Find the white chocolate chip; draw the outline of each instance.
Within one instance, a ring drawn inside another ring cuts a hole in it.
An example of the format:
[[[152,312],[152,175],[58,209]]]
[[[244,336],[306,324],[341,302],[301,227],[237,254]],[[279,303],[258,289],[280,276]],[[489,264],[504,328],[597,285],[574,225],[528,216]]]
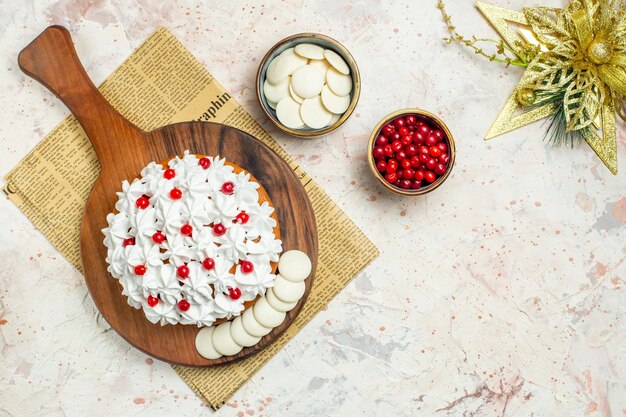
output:
[[[322,103],[321,97],[319,95],[312,98],[303,100],[300,110],[300,115],[304,123],[312,129],[319,129],[327,126],[332,118],[332,113],[325,108]]]
[[[312,264],[310,259],[304,252],[297,250],[289,250],[281,255],[278,264],[278,269],[280,276],[291,282],[298,282],[303,281],[310,275],[312,268]]]
[[[297,302],[303,295],[306,289],[306,285],[303,281],[297,282],[293,282],[289,281],[282,277],[283,276],[278,275],[275,281],[275,286],[273,287],[273,291],[277,298],[286,303],[290,303]]]
[[[349,75],[350,71],[349,67],[342,57],[338,54],[331,50],[327,49],[324,51],[324,55],[332,67],[333,67],[342,74]]]
[[[247,348],[256,344],[260,341],[261,337],[253,336],[246,331],[243,326],[242,317],[238,315],[231,323],[230,331],[233,339],[236,343]]]
[[[267,301],[264,296],[256,301],[253,308],[254,317],[261,325],[265,327],[274,328],[281,324],[285,318],[286,315],[285,312],[279,311],[273,308]]]
[[[242,317],[242,323],[244,328],[247,333],[255,337],[262,337],[266,335],[271,332],[272,328],[265,327],[260,324],[259,323],[254,316],[252,308],[248,308],[241,317]]]
[[[297,301],[290,303],[286,303],[276,297],[274,293],[272,288],[269,288],[266,293],[266,298],[268,302],[272,307],[278,311],[286,312],[290,311],[297,305]]]
[[[295,53],[305,58],[319,60],[324,59],[324,49],[318,45],[313,44],[309,43],[304,43],[296,45],[295,49]]]
[[[312,98],[320,94],[324,83],[325,76],[319,69],[309,65],[306,65],[299,68],[294,72],[291,80],[294,92],[300,97],[304,99]]]
[[[335,68],[331,68],[327,71],[326,78],[328,86],[336,95],[340,96],[344,96],[349,95],[352,90],[352,77],[348,75],[345,75],[339,72]]]
[[[334,93],[326,84],[322,90],[321,99],[324,107],[333,113],[337,114],[341,114],[345,112],[348,108],[350,104],[350,95],[343,96],[339,96]]]
[[[231,335],[230,330],[231,322],[229,321],[219,324],[215,329],[212,336],[213,345],[218,352],[225,356],[231,356],[236,354],[240,352],[243,347],[236,343],[233,339]]]
[[[197,334],[195,340],[195,346],[199,354],[203,357],[207,359],[217,359],[223,356],[215,348],[212,341],[212,338],[215,327],[203,327]]]
[[[284,98],[278,103],[276,107],[276,111],[277,117],[282,124],[288,128],[297,129],[304,127],[304,123],[301,117],[300,110],[301,105],[289,96]]]
[[[282,99],[289,96],[290,76],[285,79],[277,84],[272,84],[266,79],[264,83],[263,90],[264,95],[267,100],[271,102],[278,103]]]

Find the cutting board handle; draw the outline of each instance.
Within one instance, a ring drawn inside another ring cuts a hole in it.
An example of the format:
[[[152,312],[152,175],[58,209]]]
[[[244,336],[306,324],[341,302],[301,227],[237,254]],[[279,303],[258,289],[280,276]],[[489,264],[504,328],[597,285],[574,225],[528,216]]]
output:
[[[69,32],[65,27],[54,25],[47,28],[34,40],[19,53],[18,62],[21,70],[48,88],[69,108],[82,126],[96,151],[103,169],[114,166],[116,154],[115,149],[133,148],[140,149],[143,132],[114,109],[96,88],[88,76],[77,55]]]

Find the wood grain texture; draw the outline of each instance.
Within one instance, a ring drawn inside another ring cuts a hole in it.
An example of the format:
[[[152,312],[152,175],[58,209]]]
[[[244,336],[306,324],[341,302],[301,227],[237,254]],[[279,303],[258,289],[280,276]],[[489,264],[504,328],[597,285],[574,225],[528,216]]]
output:
[[[152,161],[163,161],[186,150],[196,154],[219,155],[251,172],[267,191],[276,209],[284,250],[299,249],[310,256],[316,271],[318,250],[317,233],[314,213],[304,187],[285,161],[258,140],[235,128],[213,123],[187,122],[166,126],[150,132],[144,132],[122,117],[102,96],[90,80],[76,55],[69,32],[61,26],[50,26],[20,53],[18,60],[21,69],[48,88],[63,101],[81,124],[94,147],[103,168],[86,203],[80,236],[81,258],[87,285],[95,304],[112,328],[133,346],[158,359],[186,366],[208,366],[226,363],[247,357],[267,347],[286,330],[298,314],[313,284],[314,273],[305,281],[307,289],[303,297],[282,323],[253,347],[243,349],[239,354],[214,360],[203,359],[195,350],[195,337],[199,329],[188,325],[155,325],[149,322],[142,311],[130,307],[121,293],[121,285],[107,272],[106,251],[101,230],[107,226],[106,215],[112,212],[123,180],[137,178],[142,168]]]

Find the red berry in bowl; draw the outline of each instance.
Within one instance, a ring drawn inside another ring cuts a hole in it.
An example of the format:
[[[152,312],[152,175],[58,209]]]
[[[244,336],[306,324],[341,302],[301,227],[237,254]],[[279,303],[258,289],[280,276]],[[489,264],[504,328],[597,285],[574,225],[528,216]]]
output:
[[[387,124],[382,127],[381,132],[384,136],[390,137],[395,131],[395,127],[391,124]]]
[[[405,136],[409,134],[409,129],[405,126],[398,128],[397,132],[401,137]]]
[[[425,171],[421,169],[419,169],[415,171],[414,179],[417,181],[421,181],[424,179],[425,175]]]
[[[412,160],[406,159],[405,159],[401,161],[401,166],[404,170],[412,168],[411,161]]]
[[[437,144],[438,140],[436,136],[433,134],[429,134],[426,138],[424,142],[428,147],[431,147]]]
[[[384,158],[386,154],[385,153],[384,149],[381,147],[378,146],[373,148],[373,155],[376,160],[380,160]]]
[[[422,122],[423,123],[418,123],[417,128],[417,132],[421,134],[425,137],[431,133],[431,129],[425,124]]]
[[[417,189],[421,188],[422,184],[422,182],[417,180],[414,180],[412,183],[412,189]]]
[[[398,177],[395,182],[392,184],[395,185],[396,187],[400,187],[401,181],[400,177],[399,179]]]
[[[391,147],[394,153],[400,151],[403,147],[402,143],[398,140],[393,142],[392,141]]]
[[[432,158],[429,155],[429,154],[420,153],[419,156],[419,161],[423,164],[427,162],[427,161]]]
[[[441,130],[437,129],[432,132],[438,140],[439,141],[443,140],[445,136],[444,132]]]
[[[413,141],[416,145],[420,145],[424,143],[426,137],[423,133],[417,132],[413,135]]]
[[[402,136],[401,141],[402,145],[406,147],[407,146],[413,143],[413,136],[409,134],[406,135]]]
[[[418,168],[421,164],[421,163],[418,156],[413,156],[411,159],[411,166],[414,168]]]
[[[436,175],[442,176],[444,173],[445,175],[446,169],[447,169],[445,165],[441,163],[438,163],[435,167],[434,171]]]
[[[404,170],[403,169],[402,176],[405,179],[411,179],[414,177],[415,173],[415,172],[413,169],[409,168]]]
[[[389,157],[393,156],[394,152],[391,146],[391,144],[388,144],[383,147],[384,153],[385,156]]]
[[[441,149],[437,146],[431,146],[429,150],[429,154],[433,157],[439,157],[442,153]]]
[[[398,161],[401,161],[406,160],[407,156],[405,150],[401,149],[400,151],[396,152],[395,157]]]
[[[397,176],[398,175],[394,172],[387,172],[387,174],[385,176],[386,181],[392,184],[398,179]]]
[[[432,183],[436,180],[436,176],[434,172],[430,171],[426,171],[424,175],[424,179],[429,183]]]
[[[395,132],[389,137],[390,141],[397,141],[401,139],[401,135],[397,132]]]
[[[412,184],[412,181],[408,179],[404,179],[400,181],[400,188],[405,189],[410,189]]]
[[[394,159],[391,159],[387,161],[387,172],[390,173],[396,172],[398,168],[398,161]]]
[[[417,123],[417,117],[414,115],[408,115],[405,117],[405,121],[406,125],[411,126],[415,126]]]
[[[397,130],[403,127],[405,127],[406,124],[404,119],[401,116],[393,121],[393,124],[396,129]]]
[[[376,140],[376,145],[381,147],[387,144],[389,140],[388,139],[386,136],[380,135],[379,135]]]
[[[382,173],[386,172],[387,167],[387,163],[385,161],[381,160],[377,162],[376,166],[378,171]]]
[[[434,170],[434,169],[437,164],[437,160],[434,158],[429,158],[426,162],[425,164],[428,169],[430,170]]]
[[[405,150],[406,154],[410,157],[412,157],[418,153],[418,147],[414,144],[412,143],[407,146],[406,146]]]
[[[440,162],[446,164],[448,163],[450,158],[449,154],[445,153],[438,158]]]
[[[447,152],[448,147],[447,147],[446,143],[442,142],[439,142],[436,146],[440,149],[442,154]]]

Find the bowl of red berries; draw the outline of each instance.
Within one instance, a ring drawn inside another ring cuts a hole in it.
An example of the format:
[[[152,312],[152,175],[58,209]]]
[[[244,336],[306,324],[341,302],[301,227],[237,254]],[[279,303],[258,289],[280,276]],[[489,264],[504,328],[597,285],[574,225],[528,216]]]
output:
[[[368,150],[368,163],[374,175],[383,186],[396,194],[413,196],[425,194],[439,187],[448,177],[453,167],[455,158],[455,149],[453,137],[447,127],[437,116],[419,109],[403,109],[389,115],[379,122],[373,131],[369,141]]]

